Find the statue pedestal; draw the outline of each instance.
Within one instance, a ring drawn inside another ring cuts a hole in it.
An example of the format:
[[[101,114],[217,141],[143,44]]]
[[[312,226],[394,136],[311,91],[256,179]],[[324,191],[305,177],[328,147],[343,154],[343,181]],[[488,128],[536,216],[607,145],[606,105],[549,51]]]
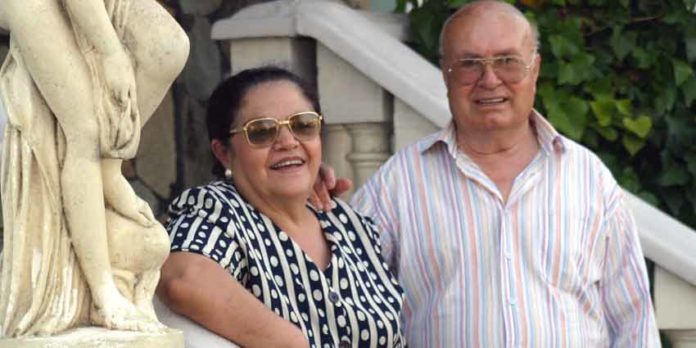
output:
[[[128,331],[118,331],[95,327],[79,328],[68,331],[58,335],[47,337],[39,337],[8,339],[0,339],[0,348],[41,348],[45,347],[56,348],[148,348],[156,347],[165,348],[184,348],[184,336],[181,331],[169,329],[159,333],[147,333]]]

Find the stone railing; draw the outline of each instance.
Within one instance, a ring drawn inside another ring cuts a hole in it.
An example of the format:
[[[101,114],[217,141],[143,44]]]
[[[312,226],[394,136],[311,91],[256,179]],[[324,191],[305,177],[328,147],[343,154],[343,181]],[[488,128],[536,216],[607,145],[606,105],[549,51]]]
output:
[[[391,14],[356,11],[340,2],[315,0],[296,0],[265,3],[247,7],[231,17],[214,23],[212,37],[228,44],[233,72],[267,63],[278,64],[292,69],[317,85],[327,125],[324,143],[324,160],[334,166],[339,175],[352,178],[358,187],[397,149],[445,125],[450,119],[446,98],[446,92],[439,70],[402,43],[406,32],[405,19]],[[641,242],[647,257],[655,263],[654,296],[658,326],[670,339],[674,347],[696,347],[696,232],[633,196],[628,196],[639,226]]]

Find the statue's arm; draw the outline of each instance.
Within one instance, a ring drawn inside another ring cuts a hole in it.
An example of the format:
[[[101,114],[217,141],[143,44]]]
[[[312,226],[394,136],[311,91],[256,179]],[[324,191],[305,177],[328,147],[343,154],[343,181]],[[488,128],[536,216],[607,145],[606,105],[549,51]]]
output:
[[[145,201],[138,197],[128,182],[123,176],[121,172],[121,165],[122,161],[117,159],[104,159],[102,162],[102,172],[104,195],[105,202],[116,212],[144,226],[152,226],[156,221],[149,206]]]
[[[135,76],[131,62],[115,30],[104,5],[103,0],[64,0],[66,8],[71,15],[71,19],[80,32],[92,44],[102,57],[102,66],[106,82],[113,97],[121,106],[125,105],[130,98],[135,96]]]

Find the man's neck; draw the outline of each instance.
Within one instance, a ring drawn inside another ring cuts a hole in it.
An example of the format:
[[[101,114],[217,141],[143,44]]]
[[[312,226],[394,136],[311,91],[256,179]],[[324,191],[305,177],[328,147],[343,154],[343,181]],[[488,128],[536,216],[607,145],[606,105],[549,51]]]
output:
[[[456,135],[458,149],[470,157],[497,186],[504,201],[506,201],[515,178],[527,167],[539,151],[539,146],[533,125],[529,121],[523,127],[491,131],[468,131],[462,127],[457,130]]]

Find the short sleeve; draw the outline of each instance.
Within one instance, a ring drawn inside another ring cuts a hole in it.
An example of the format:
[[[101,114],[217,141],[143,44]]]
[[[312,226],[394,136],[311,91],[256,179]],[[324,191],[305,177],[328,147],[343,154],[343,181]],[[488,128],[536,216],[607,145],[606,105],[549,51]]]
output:
[[[204,187],[188,189],[175,199],[169,207],[169,217],[166,227],[170,237],[172,252],[190,252],[206,256],[220,265],[241,282],[246,278],[247,268],[247,259],[241,244],[241,239],[236,228],[236,214],[229,200],[223,192]]]

